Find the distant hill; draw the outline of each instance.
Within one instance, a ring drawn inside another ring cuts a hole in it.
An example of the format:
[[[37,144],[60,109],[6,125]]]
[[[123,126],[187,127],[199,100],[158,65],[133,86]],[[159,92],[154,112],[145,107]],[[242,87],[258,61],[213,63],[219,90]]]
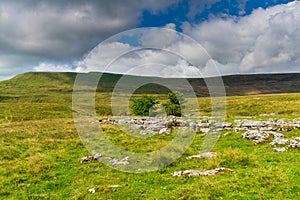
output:
[[[227,96],[236,96],[258,94],[285,93],[291,93],[300,92],[300,73],[293,73],[289,74],[262,74],[238,75],[222,76]],[[9,80],[0,82],[0,89],[15,90],[22,89],[23,92],[26,88],[30,94],[30,90],[40,90],[45,89],[55,91],[55,90],[68,92],[72,91],[74,82],[78,73],[60,72],[27,72],[29,73],[20,74]],[[97,90],[101,92],[108,92],[112,91],[115,85],[122,75],[112,74],[103,74]],[[204,80],[192,78],[188,80],[196,92],[197,96],[208,96],[209,94]],[[136,93],[166,93],[170,91],[167,88],[151,84],[137,90]],[[99,73],[94,72],[92,73],[85,74],[88,79],[98,77]],[[140,79],[147,79],[150,77],[145,77],[129,76],[129,79],[135,80]],[[178,79],[169,79],[167,80],[178,81]],[[160,79],[159,77],[154,79]]]

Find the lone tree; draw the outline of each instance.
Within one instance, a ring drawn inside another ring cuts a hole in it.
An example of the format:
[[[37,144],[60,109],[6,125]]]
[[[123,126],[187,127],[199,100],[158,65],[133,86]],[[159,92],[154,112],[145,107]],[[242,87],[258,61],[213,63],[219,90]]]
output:
[[[167,115],[182,116],[181,110],[184,106],[182,105],[185,101],[184,95],[182,93],[175,91],[177,92],[172,92],[168,94],[168,96],[169,102],[163,104],[164,107],[166,111]]]
[[[153,96],[147,96],[145,95],[140,98],[136,99],[133,99],[133,103],[131,107],[133,114],[139,116],[149,116],[150,112],[150,110],[154,105],[158,103],[157,99]]]

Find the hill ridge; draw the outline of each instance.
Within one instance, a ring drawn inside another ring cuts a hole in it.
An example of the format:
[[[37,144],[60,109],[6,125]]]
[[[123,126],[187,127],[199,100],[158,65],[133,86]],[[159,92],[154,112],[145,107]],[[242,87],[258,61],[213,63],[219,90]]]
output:
[[[222,76],[227,95],[228,96],[239,96],[257,94],[289,93],[293,93],[300,92],[300,73],[273,73],[271,74],[242,74]],[[29,72],[22,74],[20,74],[8,80],[2,81],[0,83],[0,88],[12,88],[25,87],[29,89],[36,88],[46,88],[48,87],[54,89],[58,87],[68,88],[69,92],[72,88],[75,80],[78,73],[74,72]],[[109,92],[112,91],[116,83],[123,75],[118,74],[104,73],[101,78],[101,83],[97,91]],[[198,96],[208,96],[209,94],[205,82],[203,78],[189,78],[187,79],[194,89]],[[141,93],[150,93],[152,92],[163,93],[167,92],[163,88],[155,87],[155,91],[151,85],[142,90],[138,91]],[[98,72],[91,72],[84,75],[95,77],[102,73]],[[146,79],[152,77],[144,77],[129,75],[124,76],[133,76],[131,77]],[[177,78],[169,78],[173,80]]]

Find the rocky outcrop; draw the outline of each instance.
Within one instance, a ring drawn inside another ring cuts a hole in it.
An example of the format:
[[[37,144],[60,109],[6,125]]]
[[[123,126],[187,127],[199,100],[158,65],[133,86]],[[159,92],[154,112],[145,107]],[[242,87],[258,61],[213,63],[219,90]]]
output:
[[[211,120],[197,120],[199,121],[186,120],[182,118],[171,116],[163,118],[147,117],[137,118],[117,119],[99,120],[99,124],[113,124],[128,125],[133,130],[138,130],[141,135],[158,134],[165,133],[170,134],[172,126],[183,127],[189,127],[196,131],[200,131],[204,133],[207,133],[216,129],[220,130],[224,129],[225,130],[231,130],[234,124],[227,122],[222,122]]]
[[[150,135],[166,133],[166,134],[170,134],[171,130],[168,126],[168,125],[172,119],[171,117],[165,118],[145,117],[143,118],[132,118],[122,119],[110,120],[112,119],[104,120],[99,120],[100,125],[101,124],[112,124],[129,125],[130,130],[138,131],[140,135]]]
[[[218,168],[214,169],[205,171],[194,170],[190,170],[178,171],[171,174],[173,176],[179,177],[182,176],[189,176],[187,177],[194,176],[208,176],[220,174],[227,173],[233,173],[234,171],[230,169],[226,168]]]
[[[248,139],[252,141],[256,144],[262,143],[269,139],[272,135],[273,137],[273,141],[272,141],[268,144],[272,147],[274,147],[273,150],[277,152],[285,152],[290,148],[300,149],[300,139],[299,137],[294,139],[287,139],[284,134],[272,131],[253,130],[249,130],[242,134],[242,137]]]
[[[290,131],[296,129],[300,129],[300,118],[289,121],[285,119],[275,119],[271,118],[266,121],[253,120],[249,119],[235,120],[234,123],[226,122],[216,121],[209,117],[204,116],[200,120],[194,121],[190,119],[180,118],[181,117],[168,116],[170,117],[158,118],[154,117],[132,118],[123,119],[115,120],[107,119],[109,120],[98,120],[102,124],[115,124],[128,125],[132,130],[137,131],[141,135],[146,135],[163,134],[161,133],[170,134],[171,132],[171,128],[175,126],[186,127],[190,127],[192,130],[197,131],[204,133],[210,133],[215,131],[228,130],[233,130],[237,133],[242,133],[242,137],[248,139],[252,141],[256,144],[262,143],[269,139],[272,137],[275,139],[269,145],[275,148],[277,147],[281,147],[284,145],[290,145],[285,148],[293,148],[300,149],[299,139],[289,139],[285,138],[284,134],[278,132],[278,131],[283,132]],[[199,155],[195,155],[195,158],[202,157]],[[270,116],[268,115],[260,115],[263,116]]]
[[[270,133],[272,132],[267,131],[253,130],[250,130],[246,131],[246,132],[242,134],[242,137],[253,141],[256,144],[261,143],[268,139],[270,137]]]
[[[255,129],[265,131],[289,131],[295,129],[300,129],[300,120],[298,119],[293,120],[292,122],[288,122],[284,119],[278,119],[276,120],[271,118],[267,121],[247,120],[235,120],[236,127],[237,129],[235,130],[242,130]]]

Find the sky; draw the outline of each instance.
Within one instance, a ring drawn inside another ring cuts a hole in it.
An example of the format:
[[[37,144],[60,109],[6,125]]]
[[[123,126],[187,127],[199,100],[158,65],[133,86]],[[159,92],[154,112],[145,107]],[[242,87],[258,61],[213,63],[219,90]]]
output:
[[[153,75],[159,74],[164,77],[176,77],[178,73],[185,77],[198,77],[197,66],[201,69],[202,74],[215,75],[210,69],[214,66],[221,75],[234,74],[263,73],[277,73],[300,72],[300,2],[296,1],[278,0],[259,1],[255,0],[150,0],[63,0],[1,0],[0,5],[0,80],[8,79],[18,74],[31,71],[70,71],[81,72],[104,70],[104,66],[112,59],[124,52],[130,52],[114,62],[110,67],[110,71],[118,73],[130,73],[144,75]],[[165,29],[149,29],[145,31],[139,31],[146,27],[156,27]],[[176,73],[171,73],[168,68],[176,69]],[[195,42],[203,48],[200,52]],[[136,50],[140,48],[151,47],[143,50]],[[145,65],[147,70],[140,68]],[[138,31],[126,31],[135,29]],[[113,36],[119,34],[119,38]]]

